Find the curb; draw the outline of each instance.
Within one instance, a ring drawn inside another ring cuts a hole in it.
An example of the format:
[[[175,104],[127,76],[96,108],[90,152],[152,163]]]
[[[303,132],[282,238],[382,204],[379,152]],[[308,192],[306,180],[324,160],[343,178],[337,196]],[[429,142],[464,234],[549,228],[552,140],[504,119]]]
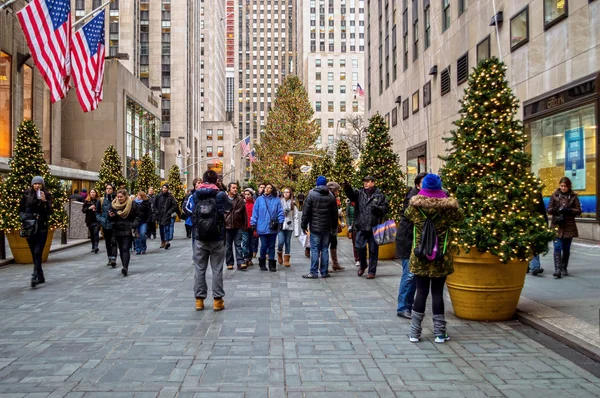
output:
[[[69,243],[65,245],[60,245],[53,248],[51,247],[49,253],[53,253],[62,251],[88,243],[89,243],[89,239],[73,243]],[[10,257],[4,260],[0,260],[0,268],[10,265],[15,263],[14,258]]]
[[[515,317],[518,321],[526,325],[530,326],[546,335],[547,335],[597,362],[600,362],[600,347],[593,345],[580,338],[553,325],[543,320],[520,310],[517,310]]]

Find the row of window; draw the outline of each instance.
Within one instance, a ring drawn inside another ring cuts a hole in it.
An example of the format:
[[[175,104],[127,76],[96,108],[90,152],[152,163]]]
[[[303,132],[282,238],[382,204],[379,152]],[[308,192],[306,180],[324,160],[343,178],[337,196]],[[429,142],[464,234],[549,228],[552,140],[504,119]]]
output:
[[[346,72],[340,72],[338,77],[340,81],[346,81]],[[335,81],[335,79],[334,72],[329,72],[327,73],[328,77],[328,81]],[[353,72],[352,75],[352,81],[357,83],[358,79],[358,72]],[[321,72],[317,71],[319,72],[315,72],[315,80],[320,81],[321,79]]]
[[[334,101],[328,101],[327,110],[329,112],[335,112],[335,108]],[[346,112],[347,107],[346,105],[346,101],[340,101],[339,106],[340,113],[341,112]],[[316,101],[315,104],[315,111],[317,112],[321,112],[322,110],[322,105],[321,101]],[[352,112],[358,112],[358,101],[353,101],[352,104]]]
[[[213,157],[213,146],[207,146],[206,149],[206,157]],[[224,155],[224,147],[222,146],[217,146],[217,156],[219,157],[223,157]]]
[[[352,60],[352,64],[353,68],[358,68],[359,66],[359,62],[358,58],[353,58]],[[346,59],[340,57],[339,62],[339,66],[342,67],[346,67]],[[322,63],[322,61],[320,58],[316,58],[315,61],[315,67],[321,67]],[[330,67],[334,67],[334,59],[328,59],[327,62],[327,66]]]
[[[317,94],[321,94],[322,92],[322,87],[319,83],[318,85],[315,85],[315,93]],[[340,85],[339,88],[339,92],[340,94],[344,94],[347,92],[346,87],[346,85]],[[328,85],[327,88],[327,93],[329,94],[333,94],[334,92],[334,85]],[[353,92],[357,91],[356,90],[356,84],[354,83],[352,87]]]
[[[222,129],[218,129],[217,132],[217,140],[223,140],[224,138],[224,130]],[[211,129],[207,129],[206,132],[206,139],[209,140],[213,140],[213,130]]]
[[[334,128],[335,124],[335,120],[333,119],[327,119],[327,127],[330,128]],[[339,119],[337,123],[338,123],[340,128],[345,128],[346,126],[346,119]],[[315,121],[317,125],[317,126],[321,127],[322,125],[322,121],[320,118],[316,118]]]

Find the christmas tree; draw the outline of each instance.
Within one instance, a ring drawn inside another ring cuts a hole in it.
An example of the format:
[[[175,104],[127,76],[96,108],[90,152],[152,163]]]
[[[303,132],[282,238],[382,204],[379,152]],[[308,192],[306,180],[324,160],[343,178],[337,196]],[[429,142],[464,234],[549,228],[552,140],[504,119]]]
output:
[[[312,157],[312,164],[309,172],[302,174],[299,179],[296,188],[296,192],[300,192],[307,194],[311,189],[315,188],[316,180],[321,175],[326,177],[329,182],[333,174],[334,165],[333,160],[326,150],[318,150],[313,153],[318,156]]]
[[[147,193],[150,186],[156,189],[160,188],[160,178],[156,175],[155,171],[156,167],[154,162],[151,157],[147,153],[141,158],[141,163],[139,169],[139,176],[138,176],[136,189],[139,191],[143,191]]]
[[[180,169],[177,165],[173,165],[169,172],[168,179],[169,189],[175,198],[180,207],[182,202],[185,196],[185,192],[181,180],[180,173]]]
[[[312,118],[314,113],[306,91],[300,80],[297,76],[289,75],[278,88],[273,109],[269,111],[267,123],[264,129],[260,144],[256,146],[257,161],[253,163],[252,172],[255,179],[259,181],[268,181],[274,183],[278,187],[294,185],[300,174],[300,168],[309,157],[295,154],[291,154],[292,159],[286,154],[290,152],[311,151],[316,140],[320,133],[320,129]]]
[[[546,252],[548,243],[554,239],[554,233],[547,227],[544,217],[535,211],[537,196],[543,187],[541,181],[530,172],[531,156],[523,150],[526,142],[521,121],[513,119],[519,108],[519,101],[513,94],[505,78],[506,66],[495,57],[480,62],[469,77],[468,84],[461,102],[460,119],[453,123],[458,127],[444,140],[452,145],[449,154],[441,159],[447,161],[441,172],[444,186],[459,202],[465,213],[465,219],[457,232],[457,244],[467,250],[475,247],[480,251],[488,251],[497,256],[504,262],[514,259],[526,260],[536,253]]]
[[[21,224],[19,216],[19,206],[25,190],[31,187],[32,178],[39,175],[44,179],[45,187],[51,194],[53,212],[49,220],[49,229],[67,228],[68,222],[67,214],[63,206],[67,199],[66,192],[58,179],[52,176],[43,155],[39,133],[33,121],[23,121],[19,127],[14,152],[14,156],[10,161],[10,171],[0,187],[0,229],[7,233],[20,228]]]
[[[367,129],[367,141],[364,149],[361,155],[361,163],[357,176],[362,186],[362,179],[369,174],[375,178],[376,187],[381,190],[388,200],[389,208],[388,218],[393,219],[398,223],[400,219],[404,197],[406,190],[404,179],[404,175],[399,164],[399,158],[392,148],[392,140],[389,134],[387,126],[383,117],[378,113],[369,118],[369,125]]]
[[[111,145],[105,150],[99,173],[99,179],[96,184],[100,192],[104,192],[105,185],[110,184],[114,185],[115,191],[121,186],[126,186],[127,182],[122,172],[123,166],[119,155],[113,145]]]
[[[353,161],[351,150],[349,145],[345,140],[340,140],[337,145],[335,155],[335,163],[331,175],[332,180],[338,182],[340,185],[345,182],[353,183],[354,174]],[[340,193],[340,198],[342,202],[342,207],[345,208],[345,194],[342,189]]]

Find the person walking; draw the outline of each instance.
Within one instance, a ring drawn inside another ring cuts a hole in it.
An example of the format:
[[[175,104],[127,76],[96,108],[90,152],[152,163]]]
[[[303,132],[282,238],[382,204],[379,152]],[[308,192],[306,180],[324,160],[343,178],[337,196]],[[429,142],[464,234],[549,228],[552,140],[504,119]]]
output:
[[[298,230],[298,237],[303,232],[301,226],[301,221],[302,219],[304,202],[306,198],[305,193],[304,195],[301,191],[296,197],[297,207],[297,216],[299,221],[297,225]],[[304,252],[305,257],[310,258],[310,245],[308,241],[306,246]]]
[[[113,232],[113,225],[109,218],[109,211],[111,208],[112,201],[115,199],[114,188],[113,184],[106,184],[105,189],[105,195],[100,200],[100,206],[97,206],[96,219],[102,228],[102,232],[105,242],[108,260],[107,266],[116,267],[117,243]]]
[[[152,239],[156,239],[156,229],[155,210],[154,205],[156,196],[154,192],[154,188],[149,186],[147,196],[152,210],[148,224],[147,233],[147,237],[149,240],[152,236]]]
[[[19,209],[19,214],[21,222],[27,222],[31,223],[35,220],[31,233],[26,239],[32,256],[33,264],[33,272],[31,282],[32,289],[39,284],[45,283],[45,278],[42,266],[42,260],[43,252],[48,236],[48,222],[52,212],[52,201],[51,194],[46,190],[44,181],[41,176],[34,176],[31,182],[31,187],[25,191],[21,199]]]
[[[337,230],[331,234],[329,244],[329,250],[331,257],[332,263],[332,267],[334,271],[341,271],[346,268],[339,264],[337,249],[338,243],[338,233],[342,232],[345,225],[345,221],[343,215],[341,204],[341,201],[339,196],[341,188],[337,182],[329,181],[327,184],[328,189],[334,196],[336,200],[338,222],[337,226]]]
[[[291,266],[290,260],[291,254],[291,238],[294,230],[296,215],[296,206],[292,196],[292,192],[290,188],[284,188],[282,191],[284,195],[280,198],[281,206],[282,206],[285,218],[283,225],[278,234],[278,239],[277,258],[279,265],[283,264],[286,268]],[[283,252],[285,247],[285,253]]]
[[[368,175],[363,178],[363,188],[359,190],[354,190],[348,182],[344,182],[344,189],[347,197],[356,204],[355,209],[355,224],[354,231],[356,235],[355,245],[358,252],[360,264],[357,274],[360,278],[368,267],[368,272],[367,279],[375,279],[378,260],[379,246],[375,241],[372,230],[385,216],[388,210],[388,204],[384,195],[375,185],[375,181],[374,177]],[[369,252],[369,262],[367,266],[367,244]]]
[[[355,204],[348,199],[346,199],[346,215],[348,228],[348,232],[347,236],[352,242],[353,255],[356,267],[360,266],[359,256],[355,245],[356,234],[354,231],[354,223],[355,217],[354,218],[355,209]]]
[[[253,256],[254,241],[258,239],[258,235],[251,225],[251,220],[255,201],[254,200],[254,191],[250,188],[246,188],[243,193],[245,201],[246,212],[247,218],[247,223],[246,228],[243,233],[242,240],[242,248],[244,256],[246,266],[252,266],[253,264],[252,260]]]
[[[99,204],[99,197],[98,193],[96,189],[91,189],[88,196],[87,196],[81,211],[85,214],[85,222],[89,232],[92,248],[92,252],[97,254],[99,251],[99,231],[100,227],[98,222],[96,218],[96,211]]]
[[[170,242],[173,237],[173,226],[172,224],[173,214],[177,214],[178,210],[178,205],[176,200],[173,195],[169,191],[169,186],[166,182],[161,188],[162,192],[155,200],[154,214],[159,225],[161,240],[161,244],[160,248],[165,248],[167,251],[170,247]]]
[[[309,192],[307,196],[303,207],[302,222],[301,228],[307,234],[310,229],[310,258],[311,260],[309,273],[301,276],[306,279],[314,279],[318,278],[319,270],[322,278],[326,278],[330,276],[328,271],[329,259],[329,241],[332,233],[337,233],[338,217],[336,200],[334,196],[327,187],[327,179],[323,176],[319,176],[316,181],[316,187]]]
[[[247,268],[242,249],[242,237],[248,222],[245,199],[238,194],[238,185],[235,183],[228,183],[228,199],[230,203],[229,210],[225,214],[226,240],[226,262],[228,270],[233,270],[235,262],[238,270],[245,271]],[[234,257],[234,250],[235,252],[235,260]]]
[[[539,253],[534,253],[533,257],[529,263],[529,268],[528,266],[527,274],[531,272],[534,277],[544,272],[544,270],[541,266],[540,257]],[[549,220],[543,198],[542,191],[538,191],[536,199],[537,202],[536,207],[536,211],[543,216],[547,225]]]
[[[186,200],[184,200],[184,204],[182,208],[182,211],[186,218],[185,217],[186,232],[189,226],[190,235],[192,242],[192,248],[193,246],[193,242],[194,238],[193,231],[193,211],[195,203],[195,197],[194,195],[197,189],[199,189],[202,184],[202,178],[194,178],[192,184],[194,186]]]
[[[259,266],[262,271],[267,271],[266,262],[266,256],[269,255],[269,271],[273,272],[277,272],[277,262],[275,256],[275,247],[277,235],[285,220],[283,209],[280,200],[277,195],[277,189],[269,183],[265,185],[264,194],[257,198],[254,205],[251,221],[251,227],[257,231],[260,241],[260,245]]]
[[[137,255],[143,254],[142,255],[146,254],[147,248],[147,230],[149,223],[152,218],[152,211],[150,202],[145,192],[139,191],[135,200],[138,207],[139,219],[139,224],[137,230],[138,233],[134,241],[134,246]]]
[[[182,219],[184,220],[184,224],[186,232],[186,238],[192,238],[192,223],[190,218],[192,214],[186,210],[187,205],[191,196],[194,194],[195,188],[195,184],[198,179],[194,179],[192,186],[194,187],[194,188],[188,190],[188,191],[181,203],[182,215]]]
[[[108,214],[110,220],[113,224],[114,235],[116,239],[122,265],[121,273],[124,277],[128,276],[128,272],[132,243],[132,230],[137,239],[139,236],[138,228],[140,223],[138,208],[138,204],[129,197],[125,189],[120,189],[117,193],[115,198],[112,202]]]
[[[578,229],[574,218],[582,214],[581,205],[578,196],[572,189],[572,181],[567,177],[562,177],[559,182],[559,186],[551,196],[548,208],[548,214],[552,215],[551,226],[557,229],[557,235],[554,241],[554,271],[553,275],[557,280],[563,276],[568,276],[568,264],[570,256],[570,250],[573,238],[578,237]]]
[[[408,219],[404,213],[408,209],[411,199],[418,194],[421,188],[422,179],[428,174],[423,172],[418,174],[414,180],[415,186],[406,193],[403,204],[402,212],[396,237],[396,257],[401,260],[402,268],[402,274],[399,286],[397,312],[397,316],[407,319],[411,319],[411,314],[416,288],[414,281],[414,276],[410,271],[410,259],[412,251],[413,239],[413,223]]]
[[[224,309],[223,265],[225,258],[225,227],[224,212],[228,201],[226,193],[221,191],[216,185],[218,177],[214,170],[207,170],[204,174],[201,182],[197,187],[194,193],[193,220],[193,261],[195,270],[194,285],[195,305],[196,311],[202,311],[204,307],[204,301],[207,297],[208,289],[206,281],[206,271],[210,260],[212,275],[213,311],[220,311]]]
[[[80,190],[76,189],[72,192],[74,193],[70,195],[68,199],[71,201],[82,202],[83,202],[83,198],[82,197],[79,193],[79,191]]]
[[[432,299],[433,326],[436,343],[443,343],[449,339],[447,332],[444,311],[443,291],[447,275],[454,273],[452,252],[451,248],[446,246],[446,242],[453,242],[452,228],[458,225],[464,216],[463,212],[455,198],[448,197],[442,189],[442,182],[438,175],[429,173],[422,180],[422,187],[417,195],[410,199],[409,205],[404,214],[407,219],[414,224],[415,235],[414,239],[415,247],[419,247],[426,219],[433,220],[437,236],[438,252],[442,258],[430,260],[426,257],[417,257],[414,250],[411,254],[410,261],[410,270],[414,275],[414,280],[416,287],[416,294],[411,315],[411,326],[409,336],[409,342],[417,342],[421,340],[422,323],[424,316],[427,298],[431,289]]]

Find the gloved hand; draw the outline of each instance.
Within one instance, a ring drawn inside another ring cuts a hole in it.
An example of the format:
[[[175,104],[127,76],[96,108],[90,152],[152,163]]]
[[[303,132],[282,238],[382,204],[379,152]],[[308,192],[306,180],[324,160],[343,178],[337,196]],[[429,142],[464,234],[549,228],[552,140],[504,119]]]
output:
[[[564,208],[559,209],[559,213],[567,215],[570,215],[572,213],[572,209],[567,207],[562,207]]]

